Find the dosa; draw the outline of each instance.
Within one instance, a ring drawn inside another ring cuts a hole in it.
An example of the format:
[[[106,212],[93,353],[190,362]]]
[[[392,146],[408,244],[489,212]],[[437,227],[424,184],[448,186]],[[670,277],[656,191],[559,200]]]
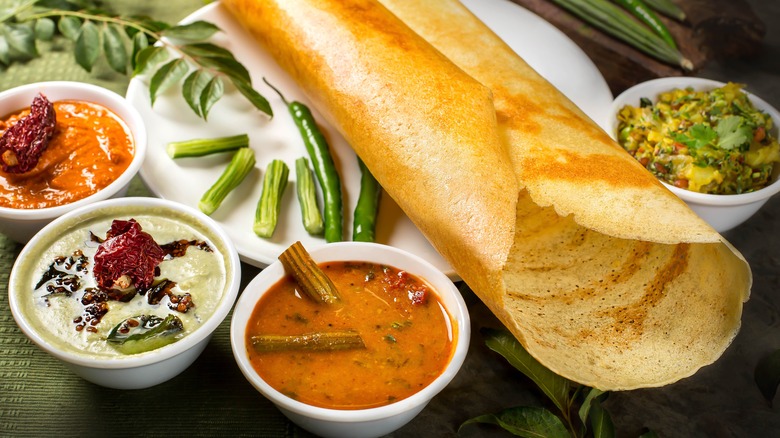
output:
[[[752,281],[749,266],[738,252],[608,137],[596,124],[538,74],[457,1],[371,0],[222,0],[226,6],[301,87],[319,111],[341,132],[383,187],[460,276],[535,358],[553,371],[576,382],[604,390],[620,390],[665,385],[688,376],[719,357],[736,335]]]

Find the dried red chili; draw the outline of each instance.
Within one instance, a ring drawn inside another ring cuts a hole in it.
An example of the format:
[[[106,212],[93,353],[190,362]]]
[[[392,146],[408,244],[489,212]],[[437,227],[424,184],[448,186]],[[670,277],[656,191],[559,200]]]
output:
[[[5,131],[0,139],[0,164],[4,172],[13,173],[24,173],[33,169],[37,164],[41,155],[48,146],[50,140],[54,133],[56,121],[56,116],[53,105],[44,95],[39,93],[33,100],[30,109],[30,113]]]
[[[106,238],[100,245],[94,257],[95,261],[93,272],[99,287],[105,289],[113,288],[118,286],[122,288],[127,287],[131,284],[138,289],[148,289],[154,280],[155,270],[165,256],[165,251],[156,243],[151,235],[143,231],[134,218],[127,221],[121,220],[114,220],[111,227],[107,233]]]

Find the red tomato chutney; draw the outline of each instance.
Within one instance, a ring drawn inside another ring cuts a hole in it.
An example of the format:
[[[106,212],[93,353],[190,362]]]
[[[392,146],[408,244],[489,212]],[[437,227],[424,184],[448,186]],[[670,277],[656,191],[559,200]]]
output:
[[[246,346],[251,363],[258,374],[272,387],[290,397],[306,404],[325,408],[346,410],[379,407],[411,396],[435,380],[447,366],[454,351],[456,326],[439,298],[429,285],[416,276],[395,268],[368,262],[328,262],[319,265],[338,289],[341,300],[333,305],[317,302],[298,289],[295,280],[289,275],[275,284],[257,303],[247,325]],[[287,351],[259,352],[254,348],[252,338],[258,335],[296,335],[349,330],[358,331],[366,347],[332,351],[310,351],[302,349]]]
[[[56,118],[56,127],[48,146],[43,152],[36,166],[30,171],[19,174],[6,173],[0,170],[0,207],[27,209],[45,208],[68,204],[91,195],[104,188],[119,177],[132,161],[135,151],[134,139],[124,121],[107,108],[95,103],[75,100],[62,100],[53,102]],[[0,134],[18,120],[30,113],[28,108],[3,118],[0,122]]]

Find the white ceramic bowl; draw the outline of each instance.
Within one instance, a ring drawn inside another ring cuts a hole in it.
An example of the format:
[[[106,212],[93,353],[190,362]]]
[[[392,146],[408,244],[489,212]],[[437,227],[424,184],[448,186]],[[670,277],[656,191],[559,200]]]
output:
[[[684,201],[695,212],[719,232],[725,232],[741,224],[754,214],[774,195],[780,192],[780,165],[776,165],[773,178],[774,182],[762,189],[750,193],[730,195],[718,195],[699,193],[683,189],[664,183],[667,188]],[[615,98],[608,114],[611,118],[604,126],[610,126],[609,134],[616,139],[618,122],[616,115],[624,105],[639,106],[640,98],[645,97],[655,102],[659,93],[674,89],[691,87],[696,90],[706,90],[721,87],[724,83],[708,79],[689,77],[668,77],[643,82],[626,90]],[[778,127],[780,123],[780,112],[760,98],[749,93],[747,88],[748,95],[755,107],[770,115],[774,123],[773,136],[778,139]]]
[[[277,406],[284,415],[301,427],[322,437],[375,437],[387,434],[401,427],[413,419],[428,403],[436,395],[445,388],[458,372],[466,356],[470,337],[470,321],[467,308],[458,290],[448,277],[429,263],[406,251],[380,244],[361,242],[340,242],[326,244],[306,249],[316,262],[337,261],[365,261],[386,264],[408,272],[426,280],[437,293],[452,318],[457,329],[456,347],[451,359],[443,373],[426,387],[409,397],[382,407],[358,410],[340,410],[315,407],[292,399],[273,388],[262,379],[253,368],[248,357],[245,341],[247,323],[256,304],[269,288],[285,276],[284,268],[278,260],[262,271],[247,285],[235,307],[231,323],[231,342],[235,358],[243,374],[254,387]]]
[[[0,231],[17,242],[25,243],[41,228],[54,219],[73,209],[101,200],[125,196],[131,180],[137,174],[146,155],[147,141],[147,133],[144,122],[137,110],[121,96],[102,87],[80,82],[53,81],[23,85],[0,93],[0,116],[4,116],[29,107],[35,95],[41,92],[52,102],[65,99],[76,99],[100,104],[111,110],[125,122],[135,141],[135,155],[128,167],[116,180],[101,190],[87,197],[65,205],[38,209],[20,209],[0,207]]]
[[[14,264],[9,279],[9,303],[15,321],[25,335],[44,351],[59,359],[74,372],[86,380],[103,386],[121,389],[136,389],[149,387],[171,379],[186,369],[200,354],[206,346],[216,328],[224,321],[235,302],[240,285],[240,262],[234,246],[220,226],[209,217],[194,209],[174,202],[155,198],[137,197],[125,197],[101,201],[78,208],[49,223],[26,244]],[[191,227],[204,236],[209,244],[220,252],[224,261],[226,277],[220,299],[215,303],[213,312],[194,330],[174,343],[143,353],[121,356],[98,358],[55,342],[54,336],[40,328],[41,321],[32,316],[32,289],[31,282],[34,278],[33,267],[38,264],[41,256],[59,237],[85,221],[95,218],[105,218],[111,220],[117,217],[125,218],[150,213],[178,221]]]

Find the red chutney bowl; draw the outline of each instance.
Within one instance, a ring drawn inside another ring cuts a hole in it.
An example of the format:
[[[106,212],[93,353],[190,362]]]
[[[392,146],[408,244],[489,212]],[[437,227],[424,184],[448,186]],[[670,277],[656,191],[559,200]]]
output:
[[[59,205],[55,205],[43,208],[16,208],[0,205],[0,232],[20,243],[25,243],[39,230],[54,219],[79,207],[110,198],[122,197],[126,195],[131,181],[137,174],[145,158],[147,149],[147,131],[140,113],[123,97],[107,89],[86,83],[65,81],[52,81],[23,85],[0,93],[0,116],[4,120],[8,116],[30,107],[34,97],[41,93],[51,102],[70,100],[85,102],[101,106],[113,113],[124,124],[133,144],[133,156],[126,168],[111,182],[101,189],[87,196]],[[78,172],[91,173],[93,169],[72,169]]]
[[[465,360],[470,340],[470,320],[468,310],[458,289],[448,277],[428,262],[417,256],[406,251],[386,245],[364,242],[337,242],[306,248],[312,259],[321,266],[326,262],[365,262],[388,266],[408,273],[424,281],[437,296],[439,304],[445,309],[448,315],[453,347],[442,372],[426,386],[409,396],[378,407],[350,409],[327,408],[301,402],[274,388],[260,376],[251,362],[247,336],[251,332],[248,325],[258,302],[279,282],[287,276],[287,272],[280,261],[276,261],[260,272],[243,290],[234,310],[231,322],[231,344],[236,362],[249,383],[276,405],[279,410],[292,421],[304,429],[323,437],[377,437],[393,432],[409,422],[424,409],[427,404],[453,380]]]

